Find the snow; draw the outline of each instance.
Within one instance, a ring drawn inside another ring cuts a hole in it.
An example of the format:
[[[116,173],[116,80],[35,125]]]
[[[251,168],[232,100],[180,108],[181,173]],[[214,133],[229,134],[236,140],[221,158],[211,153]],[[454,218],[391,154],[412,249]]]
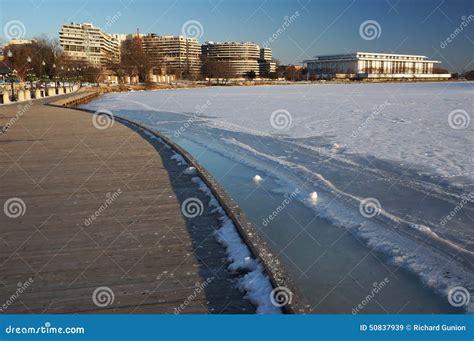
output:
[[[473,191],[474,170],[472,147],[474,142],[473,121],[464,129],[453,129],[447,120],[451,112],[461,109],[473,118],[473,83],[422,83],[414,84],[346,84],[208,88],[126,94],[106,94],[100,101],[90,104],[90,108],[116,110],[130,118],[146,122],[156,129],[182,127],[182,121],[193,116],[192,126],[180,135],[204,146],[237,162],[246,164],[258,171],[261,177],[274,177],[283,186],[302,189],[299,200],[315,211],[317,215],[353,232],[364,240],[369,247],[388,256],[389,262],[415,273],[426,286],[445,296],[450,287],[462,285],[474,294],[474,273],[440,250],[450,249],[459,256],[459,251],[472,255],[472,250],[457,250],[457,245],[467,245],[473,239],[472,220],[468,204],[445,229],[439,226],[440,217],[447,215],[461,200],[460,192]],[[220,212],[222,225],[215,236],[228,250],[231,271],[250,270],[238,284],[252,302],[258,302],[260,310],[270,309],[268,288],[263,295],[257,290],[271,284],[262,279],[261,265],[249,258],[250,252],[242,243],[236,230],[205,184],[197,177],[192,179],[210,198],[210,205]],[[351,208],[351,202],[360,202],[364,197],[357,192],[375,192],[380,186],[376,196],[382,204],[379,215],[393,222],[394,229],[363,218],[358,211],[358,203]],[[431,242],[425,244],[398,232],[400,223]],[[348,183],[335,182],[335,171],[340,178],[351,180],[355,173],[361,187],[350,187]],[[290,114],[273,126],[270,118],[274,112]],[[392,170],[370,161],[381,160],[394,165]],[[208,134],[220,143],[206,144]],[[256,288],[249,279],[260,278]],[[438,250],[432,246],[440,241],[444,243]],[[196,171],[188,168],[185,173],[194,176]],[[468,305],[467,310],[474,311],[474,302]],[[445,275],[447,263],[451,275]],[[197,116],[196,107],[204,108]],[[309,156],[308,150],[316,152]]]
[[[186,170],[184,172],[185,174],[190,175],[195,175],[196,173],[196,168],[191,166],[191,167],[186,168]]]
[[[336,84],[279,86],[206,88],[156,92],[144,92],[129,94],[109,94],[101,101],[109,109],[141,109],[165,112],[173,112],[181,115],[194,113],[199,104],[210,103],[202,107],[198,120],[204,120],[209,125],[229,130],[248,132],[257,135],[279,135],[298,139],[305,145],[304,139],[315,136],[327,138],[333,146],[326,151],[332,154],[344,152],[392,160],[400,164],[413,164],[449,179],[461,176],[474,180],[474,166],[471,148],[474,141],[474,124],[470,124],[466,129],[453,130],[448,123],[448,116],[453,110],[462,109],[472,116],[473,108],[473,83],[416,84]],[[291,124],[285,129],[276,129],[270,119],[272,112],[284,110],[290,113]]]
[[[199,189],[209,197],[209,207],[213,209],[212,212],[218,212],[221,223],[221,227],[215,232],[215,236],[218,242],[222,244],[226,249],[229,263],[228,269],[236,273],[241,272],[247,272],[243,276],[238,279],[237,287],[245,294],[245,298],[249,299],[257,308],[256,312],[259,314],[280,314],[282,310],[271,303],[271,297],[273,288],[268,278],[265,274],[262,266],[259,261],[252,257],[250,250],[240,237],[234,224],[225,212],[207,185],[197,176],[193,176],[192,181],[198,185]],[[180,154],[176,153],[170,158],[176,161],[178,165],[188,165],[185,160]],[[183,172],[188,175],[195,175],[196,171],[195,167],[187,167]]]
[[[171,159],[176,161],[178,165],[187,165],[187,162],[185,160],[180,154],[176,153],[172,156],[171,155]]]
[[[243,277],[239,278],[238,285],[239,289],[245,293],[245,297],[257,306],[257,313],[262,314],[277,314],[282,313],[280,309],[272,304],[270,299],[273,288],[259,261],[253,258],[250,251],[240,237],[234,224],[222,208],[206,184],[198,177],[193,177],[192,181],[198,184],[200,190],[210,198],[209,205],[213,210],[219,214],[222,225],[216,232],[216,238],[226,249],[230,263],[228,269],[234,272],[246,271],[247,272]]]

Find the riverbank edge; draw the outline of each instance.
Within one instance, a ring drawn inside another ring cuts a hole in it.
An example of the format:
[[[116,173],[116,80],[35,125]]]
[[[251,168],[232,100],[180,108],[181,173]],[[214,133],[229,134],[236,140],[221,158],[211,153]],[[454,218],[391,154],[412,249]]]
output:
[[[209,188],[225,212],[235,225],[240,236],[251,252],[254,257],[260,261],[274,288],[286,288],[293,294],[290,303],[281,307],[283,312],[289,314],[310,314],[310,306],[304,304],[299,291],[287,272],[262,238],[256,228],[247,218],[236,202],[226,193],[222,187],[212,176],[193,156],[169,138],[160,133],[133,121],[116,116],[112,118],[125,126],[133,126],[149,133],[156,137],[161,139],[186,160],[191,166],[195,167],[197,174]],[[53,106],[64,107],[92,114],[96,111],[76,107],[79,105],[85,104],[97,98],[102,94],[101,91],[94,90],[88,91],[86,90],[76,95],[54,101],[46,104]]]

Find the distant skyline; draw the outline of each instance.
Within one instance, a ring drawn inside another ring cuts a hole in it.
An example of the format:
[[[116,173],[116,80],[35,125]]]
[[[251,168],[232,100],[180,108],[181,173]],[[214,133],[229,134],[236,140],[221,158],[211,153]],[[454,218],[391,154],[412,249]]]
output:
[[[59,29],[63,23],[76,22],[90,22],[109,33],[131,34],[139,29],[141,33],[156,33],[162,35],[182,35],[183,27],[189,29],[188,33],[193,34],[197,32],[199,41],[253,41],[261,46],[266,45],[273,49],[273,55],[283,63],[300,63],[319,54],[330,54],[360,51],[426,55],[431,59],[442,61],[442,66],[452,71],[474,70],[474,1],[470,0],[325,0],[184,0],[164,0],[160,1],[142,0],[97,1],[87,0],[28,0],[22,1],[0,0],[1,37],[4,43],[11,35],[19,34],[26,39],[44,34],[52,38],[57,38]]]

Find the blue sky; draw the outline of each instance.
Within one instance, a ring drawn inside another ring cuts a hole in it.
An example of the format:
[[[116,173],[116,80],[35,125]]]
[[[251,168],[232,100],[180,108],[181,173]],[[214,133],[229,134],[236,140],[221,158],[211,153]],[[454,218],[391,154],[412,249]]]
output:
[[[142,33],[152,32],[165,35],[180,35],[184,24],[192,19],[198,21],[202,27],[200,41],[253,41],[261,45],[265,42],[283,25],[285,18],[298,13],[295,20],[269,45],[273,50],[274,56],[284,63],[299,63],[317,54],[326,54],[355,51],[384,52],[421,54],[443,62],[443,66],[453,71],[458,71],[474,69],[474,16],[469,21],[469,15],[474,15],[474,0],[303,0],[115,0],[21,0],[0,0],[1,37],[5,40],[5,26],[13,20],[19,20],[24,26],[25,37],[29,38],[43,34],[56,38],[59,27],[64,22],[91,22],[111,33],[133,33],[139,28]],[[369,20],[375,21],[378,25],[376,37],[370,40],[364,40],[359,31],[362,23]],[[465,21],[465,27],[443,48],[442,43]]]

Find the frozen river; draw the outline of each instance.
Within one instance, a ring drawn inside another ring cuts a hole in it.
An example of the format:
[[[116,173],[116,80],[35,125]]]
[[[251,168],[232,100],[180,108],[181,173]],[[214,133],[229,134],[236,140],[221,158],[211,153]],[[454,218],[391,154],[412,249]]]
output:
[[[195,156],[219,181],[244,210],[294,277],[304,297],[316,312],[332,313],[418,313],[460,311],[448,303],[449,291],[455,287],[462,287],[474,295],[474,247],[473,160],[474,125],[469,121],[473,111],[473,83],[419,83],[415,84],[334,84],[248,87],[222,87],[108,94],[85,106],[90,109],[111,111],[115,115],[140,122],[169,136]],[[251,180],[257,173],[264,179],[259,184]],[[356,309],[369,294],[374,297]]]

